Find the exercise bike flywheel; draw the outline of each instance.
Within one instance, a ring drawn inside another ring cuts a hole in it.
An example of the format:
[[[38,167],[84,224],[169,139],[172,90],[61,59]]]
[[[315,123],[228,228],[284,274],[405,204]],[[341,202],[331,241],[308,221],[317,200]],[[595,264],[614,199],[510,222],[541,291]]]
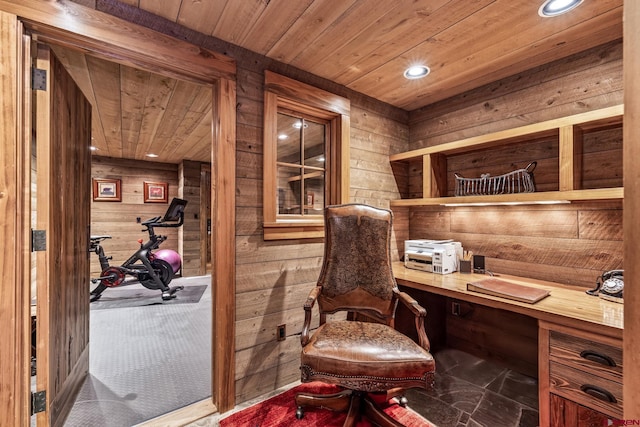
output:
[[[101,277],[101,284],[107,287],[115,287],[120,285],[124,281],[125,277],[125,273],[117,267],[109,267],[102,272]]]

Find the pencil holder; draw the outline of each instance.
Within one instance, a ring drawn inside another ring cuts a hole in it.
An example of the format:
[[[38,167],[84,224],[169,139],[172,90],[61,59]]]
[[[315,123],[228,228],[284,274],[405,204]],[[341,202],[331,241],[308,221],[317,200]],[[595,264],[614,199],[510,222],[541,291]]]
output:
[[[459,260],[459,269],[460,273],[471,273],[471,260]]]

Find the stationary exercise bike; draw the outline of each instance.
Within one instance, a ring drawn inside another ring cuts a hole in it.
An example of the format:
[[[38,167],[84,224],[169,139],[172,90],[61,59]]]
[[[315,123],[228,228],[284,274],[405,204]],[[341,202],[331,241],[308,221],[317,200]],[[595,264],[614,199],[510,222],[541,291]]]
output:
[[[141,223],[147,228],[141,230],[149,233],[149,240],[145,243],[140,239],[140,248],[127,260],[121,266],[111,266],[109,262],[113,257],[105,255],[101,242],[112,237],[108,235],[91,236],[89,252],[97,253],[102,271],[100,277],[91,279],[92,284],[99,284],[90,294],[90,301],[93,302],[99,299],[104,291],[108,288],[119,286],[124,282],[127,275],[133,276],[137,282],[149,289],[162,291],[162,300],[169,300],[176,297],[175,293],[185,288],[181,286],[169,287],[168,285],[181,267],[181,259],[179,254],[175,251],[168,249],[157,250],[162,242],[166,240],[168,236],[156,235],[154,228],[161,227],[175,228],[183,225],[184,219],[184,211],[187,201],[178,198],[174,198],[164,216],[153,217]]]

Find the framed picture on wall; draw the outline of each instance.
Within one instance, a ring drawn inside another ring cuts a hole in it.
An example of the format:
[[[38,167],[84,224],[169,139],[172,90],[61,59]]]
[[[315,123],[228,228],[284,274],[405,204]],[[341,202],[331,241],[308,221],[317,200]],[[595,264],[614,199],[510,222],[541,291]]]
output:
[[[158,182],[150,182],[144,181],[144,203],[168,203],[168,183]]]
[[[121,179],[116,179],[93,178],[93,201],[100,201],[121,202]]]

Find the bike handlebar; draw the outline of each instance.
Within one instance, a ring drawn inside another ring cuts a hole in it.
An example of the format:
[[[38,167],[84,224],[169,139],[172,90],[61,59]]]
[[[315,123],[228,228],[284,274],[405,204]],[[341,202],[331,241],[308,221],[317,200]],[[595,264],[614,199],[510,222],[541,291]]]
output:
[[[161,217],[159,216],[151,218],[143,222],[142,224],[148,228],[142,231],[149,231],[153,235],[153,227],[176,228],[182,226],[184,222],[184,213],[180,212],[179,217],[179,221],[176,223],[166,223],[161,221]]]

